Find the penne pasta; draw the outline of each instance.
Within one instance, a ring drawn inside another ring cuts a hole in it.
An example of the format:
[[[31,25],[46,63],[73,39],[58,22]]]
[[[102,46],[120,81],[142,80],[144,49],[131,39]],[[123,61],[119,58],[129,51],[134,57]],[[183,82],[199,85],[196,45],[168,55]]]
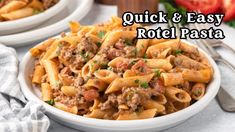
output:
[[[38,0],[32,0],[27,6],[41,11],[44,9],[43,4],[43,3]]]
[[[210,68],[208,66],[202,63],[196,61],[190,58],[183,55],[178,55],[176,58],[175,56],[174,63],[177,67],[183,68],[192,69],[198,70]]]
[[[52,99],[53,99],[53,91],[51,87],[48,83],[43,83],[41,84],[42,98],[43,101],[48,101]]]
[[[136,76],[125,78],[118,78],[113,81],[108,87],[105,92],[105,94],[116,92],[121,90],[122,88],[127,87],[132,87],[139,86],[139,84],[135,82],[137,81],[135,80],[140,80],[142,82],[147,83],[151,80],[154,75],[155,74],[148,74],[150,75],[140,76]]]
[[[14,20],[26,17],[31,16],[35,13],[34,12],[33,8],[25,7],[27,8],[18,9],[20,10],[13,11],[9,13],[1,14],[1,18],[2,17],[6,20]]]
[[[120,78],[117,74],[112,71],[108,70],[99,70],[94,73],[95,77],[96,77],[106,83],[109,84],[114,80],[117,78]]]
[[[17,10],[22,8],[26,6],[27,3],[22,1],[14,0],[11,1],[7,4],[4,6],[0,8],[0,15],[3,14],[4,14]]]
[[[45,69],[48,75],[49,80],[50,84],[53,89],[56,88],[58,88],[60,83],[58,82],[60,82],[58,76],[59,73],[58,68],[55,62],[51,60],[44,60],[43,63]]]
[[[75,87],[71,86],[62,86],[61,89],[62,93],[68,96],[75,96],[77,93],[77,91]]]
[[[204,95],[206,90],[205,85],[204,83],[195,83],[197,84],[193,85],[191,92],[191,97],[196,100],[197,100],[201,99]]]
[[[107,83],[106,83],[103,81],[99,79],[89,79],[85,85],[83,86],[87,89],[95,88],[98,89],[100,91],[104,91],[107,87],[108,86]]]
[[[211,77],[212,73],[210,69],[205,69],[197,71],[195,70],[184,69],[182,73],[183,79],[186,81],[196,82],[207,83],[211,80]]]
[[[166,90],[166,96],[170,99],[174,101],[177,101],[183,103],[187,103],[191,101],[191,97],[190,96],[186,91],[173,87],[167,87]]]
[[[50,48],[50,45],[56,40],[51,38],[47,40],[41,44],[38,45],[30,49],[30,52],[33,57],[37,57],[37,56],[41,55],[42,52],[46,51],[49,46]]]
[[[149,39],[138,39],[136,46],[137,52],[137,57],[143,57],[147,49],[149,43]]]
[[[163,80],[164,84],[164,86],[172,86],[176,85],[181,84],[185,81],[184,80],[182,76],[182,73],[161,73],[161,76]]]
[[[44,66],[38,65],[36,66],[35,67],[34,72],[32,80],[32,82],[36,84],[40,84],[43,76],[45,73],[45,69],[42,67]]]
[[[145,110],[141,112],[135,113],[130,113],[120,114],[117,119],[118,120],[131,120],[142,119],[153,118],[157,112],[157,109],[147,109],[149,110]]]
[[[78,107],[77,106],[73,106],[71,107],[67,106],[64,104],[59,102],[55,102],[55,107],[59,109],[73,114],[77,114],[78,110]]]
[[[179,39],[174,39],[172,40],[171,40],[160,43],[159,44],[148,47],[147,52],[146,50],[146,54],[149,58],[152,57],[157,57],[159,53],[163,50],[170,48],[173,50],[177,50],[179,47],[180,46]]]
[[[105,39],[101,47],[102,48],[112,46],[121,38],[128,39],[132,40],[133,39],[136,37],[136,32],[134,31],[128,31],[116,30],[118,31],[114,31],[109,34]]]
[[[149,43],[149,46],[156,45],[163,42],[168,41],[170,40],[168,39],[158,39],[154,38],[156,39],[151,39]]]
[[[158,111],[160,113],[165,111],[165,107],[161,104],[153,100],[146,100],[143,105],[144,108],[147,109],[157,109],[157,113]]]

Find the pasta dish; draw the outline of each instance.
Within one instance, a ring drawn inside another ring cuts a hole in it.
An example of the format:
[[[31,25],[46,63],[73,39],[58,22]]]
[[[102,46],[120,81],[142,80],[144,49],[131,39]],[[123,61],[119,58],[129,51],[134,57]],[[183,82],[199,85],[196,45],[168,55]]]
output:
[[[93,118],[115,120],[128,120],[152,118],[176,112],[189,106],[203,97],[206,91],[207,85],[213,77],[213,71],[206,57],[196,48],[179,39],[136,39],[136,28],[143,26],[136,24],[126,27],[122,27],[122,20],[116,17],[112,17],[111,21],[93,26],[82,26],[78,23],[73,21],[69,23],[71,32],[66,34],[62,33],[58,38],[51,38],[36,46],[30,50],[31,55],[35,58],[35,65],[32,77],[32,82],[36,87],[40,87],[42,95],[42,100],[55,107],[64,111],[83,116]]]
[[[37,14],[38,14],[46,10],[57,3],[59,1],[57,0],[0,0],[0,22],[3,21],[9,21],[18,19],[23,18]]]

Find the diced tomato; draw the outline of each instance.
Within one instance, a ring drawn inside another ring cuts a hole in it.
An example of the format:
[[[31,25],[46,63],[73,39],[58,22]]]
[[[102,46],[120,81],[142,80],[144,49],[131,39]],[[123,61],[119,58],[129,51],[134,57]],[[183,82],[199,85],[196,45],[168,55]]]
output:
[[[205,14],[214,13],[218,12],[222,3],[221,0],[175,0],[176,4],[185,8],[189,11],[195,11],[199,10],[201,12]]]
[[[128,64],[129,66],[128,62],[118,62],[116,66],[116,68],[122,71],[123,70],[129,69],[128,68]]]
[[[233,19],[235,19],[235,0],[223,0],[223,9],[222,9],[225,14],[225,16],[223,20],[225,21],[229,21]]]
[[[88,89],[90,90],[84,91],[83,95],[85,99],[85,100],[90,101],[92,101],[99,97],[99,94],[97,90],[93,89]]]
[[[145,64],[144,60],[139,60],[136,64],[131,67],[131,70],[135,72],[140,75],[145,75],[150,73],[153,71]]]

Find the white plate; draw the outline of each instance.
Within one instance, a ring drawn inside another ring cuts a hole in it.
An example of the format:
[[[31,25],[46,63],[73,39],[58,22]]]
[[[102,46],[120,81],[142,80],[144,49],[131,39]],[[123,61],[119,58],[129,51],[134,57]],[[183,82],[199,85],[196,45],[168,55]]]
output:
[[[220,74],[217,66],[213,59],[210,56],[200,49],[199,49],[208,59],[213,68],[214,72],[213,80],[208,84],[206,94],[198,101],[192,105],[184,109],[177,112],[159,117],[149,119],[139,120],[113,121],[115,120],[104,120],[89,118],[81,116],[68,113],[51,106],[44,102],[40,98],[40,94],[39,89],[33,88],[29,75],[31,75],[33,71],[34,59],[28,51],[22,61],[20,65],[19,82],[20,80],[21,89],[27,99],[34,101],[43,105],[46,109],[47,115],[51,118],[55,120],[64,125],[72,127],[79,130],[90,132],[144,132],[142,131],[151,132],[155,132],[169,128],[181,123],[200,112],[213,100],[217,93],[219,89],[220,85]],[[191,45],[191,43],[187,42]]]
[[[56,15],[60,12],[67,6],[68,2],[67,0],[60,0],[59,2],[52,7],[43,12],[39,14],[35,15],[20,19],[11,21],[0,22],[0,35],[8,35],[12,34],[17,33],[31,29],[37,26]]]
[[[91,8],[93,4],[93,0],[69,0],[68,6],[61,12],[59,14],[52,18],[42,25],[34,29],[29,31],[16,34],[1,36],[0,37],[0,42],[8,46],[12,46],[16,47],[23,46],[28,44],[32,44],[34,42],[41,41],[39,40],[45,39],[61,32],[67,29],[68,27],[68,22],[72,20],[80,20],[88,13]]]

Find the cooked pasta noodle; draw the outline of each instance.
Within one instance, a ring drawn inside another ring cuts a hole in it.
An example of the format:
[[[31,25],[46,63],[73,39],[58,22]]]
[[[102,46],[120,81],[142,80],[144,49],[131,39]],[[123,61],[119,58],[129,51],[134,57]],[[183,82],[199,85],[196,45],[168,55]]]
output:
[[[19,19],[27,17],[38,14],[46,10],[57,3],[59,1],[57,0],[12,0],[8,1],[4,0],[1,0],[0,3],[1,7],[0,8],[0,22],[3,21],[10,21]]]

